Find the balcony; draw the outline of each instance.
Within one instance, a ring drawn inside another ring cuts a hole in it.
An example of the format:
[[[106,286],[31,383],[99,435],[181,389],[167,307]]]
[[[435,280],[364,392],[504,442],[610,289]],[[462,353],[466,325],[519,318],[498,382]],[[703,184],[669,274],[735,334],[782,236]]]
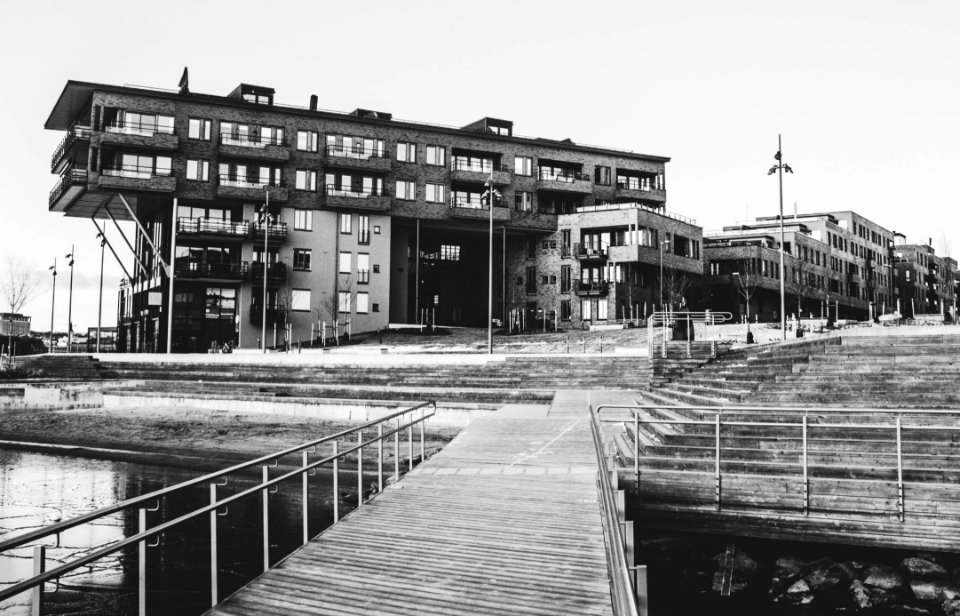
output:
[[[284,140],[272,138],[263,138],[259,136],[237,135],[222,133],[219,138],[219,152],[221,156],[239,158],[250,158],[259,160],[280,161],[284,162],[289,160],[290,153]]]
[[[583,261],[607,261],[607,247],[599,243],[574,243],[574,255],[576,259]]]
[[[662,189],[645,188],[640,184],[617,182],[614,195],[618,198],[645,201],[651,201],[666,202],[666,191]]]
[[[490,210],[488,206],[478,200],[471,199],[453,198],[450,204],[450,218],[482,220],[489,220],[490,216]],[[503,222],[511,220],[511,210],[506,207],[494,206],[492,214],[494,221]]]
[[[112,145],[129,146],[141,149],[146,149],[170,151],[178,149],[179,145],[178,136],[174,134],[173,127],[131,122],[115,122],[105,126],[100,138],[100,145]]]
[[[593,189],[593,182],[589,175],[576,171],[554,172],[542,169],[538,170],[537,190],[543,190],[584,194],[592,193]]]
[[[285,283],[287,279],[287,268],[285,263],[281,262],[277,262],[269,265],[267,269],[267,285],[276,287]],[[262,285],[264,281],[263,269],[263,263],[255,261],[249,264],[249,268],[246,272],[248,281],[256,285]]]
[[[288,198],[287,189],[282,185],[251,181],[230,179],[229,176],[219,176],[217,191],[219,197],[254,201],[258,203],[265,201],[265,192],[269,189],[271,202],[285,202]]]
[[[583,297],[606,297],[609,292],[609,283],[605,281],[573,281],[573,290],[576,295]]]
[[[287,234],[287,227],[286,223],[272,222],[267,227],[266,231],[268,235],[267,240],[270,245],[278,245],[286,240]],[[264,229],[262,223],[254,223],[251,225],[254,230],[254,242],[263,244],[265,237]]]
[[[658,254],[654,248],[636,245],[621,245],[619,246],[609,246],[607,250],[607,254],[610,260],[617,263],[630,262],[641,262],[641,247],[649,254],[652,253],[654,259],[658,259]]]
[[[206,282],[229,282],[240,283],[246,278],[248,268],[246,263],[205,263],[186,260],[176,262],[174,270],[176,279],[188,279]]]
[[[176,191],[176,178],[172,175],[158,175],[137,169],[122,168],[118,169],[102,169],[97,182],[98,188],[113,190],[170,193]]]
[[[275,308],[267,308],[267,326],[272,328],[275,324],[279,329],[285,325],[285,314],[282,310]],[[263,312],[260,304],[251,304],[249,312],[249,323],[252,325],[262,325],[263,321]]]
[[[187,218],[179,217],[177,221],[177,234],[182,235],[209,237],[213,239],[244,239],[250,235],[250,223],[246,221],[237,222],[218,219],[200,218]]]
[[[388,211],[391,206],[391,198],[383,191],[355,191],[347,189],[338,188],[334,185],[326,185],[325,190],[325,197],[324,204],[327,208],[360,210],[367,211]]]
[[[389,171],[391,167],[391,160],[385,150],[359,148],[328,145],[325,149],[326,161],[326,166],[363,169],[381,171]]]
[[[72,156],[77,148],[88,145],[91,137],[91,128],[87,126],[74,125],[67,132],[54,152],[51,158],[51,172],[56,173],[62,172],[65,167],[74,157]],[[82,156],[79,160],[86,160],[86,156]]]
[[[61,176],[50,193],[48,206],[51,211],[64,211],[81,195],[86,191],[88,180],[88,173],[86,169],[77,169],[70,166]]]
[[[486,183],[492,176],[494,184],[499,185],[506,185],[512,183],[512,172],[509,166],[477,163],[453,159],[451,169],[448,173],[450,181],[458,181],[474,183]]]

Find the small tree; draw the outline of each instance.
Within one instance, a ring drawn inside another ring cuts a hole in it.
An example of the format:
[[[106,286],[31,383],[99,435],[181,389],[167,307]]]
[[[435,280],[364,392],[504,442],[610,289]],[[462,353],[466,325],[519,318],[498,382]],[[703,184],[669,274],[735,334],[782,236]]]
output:
[[[685,272],[681,272],[671,268],[664,271],[663,288],[663,304],[672,306],[676,303],[678,308],[687,305],[687,293],[692,290],[694,283],[694,279]]]
[[[345,293],[349,294],[348,306],[352,306],[356,296],[356,290],[352,280],[352,276],[348,274],[337,274],[337,282],[336,291],[329,295],[324,295],[317,307],[315,312],[318,321],[324,320],[329,318],[334,327],[334,335],[335,343],[339,346],[339,339],[340,317],[341,313],[340,308],[341,303],[340,298],[341,294]]]
[[[24,264],[19,258],[8,258],[4,274],[0,280],[0,292],[11,313],[20,313],[24,306],[39,293],[40,279],[36,270]]]
[[[750,311],[750,302],[752,298],[758,291],[760,284],[760,278],[757,272],[754,270],[752,261],[747,259],[740,260],[740,271],[732,274],[735,288],[739,296],[744,298],[746,309],[746,314],[747,330],[749,333]]]

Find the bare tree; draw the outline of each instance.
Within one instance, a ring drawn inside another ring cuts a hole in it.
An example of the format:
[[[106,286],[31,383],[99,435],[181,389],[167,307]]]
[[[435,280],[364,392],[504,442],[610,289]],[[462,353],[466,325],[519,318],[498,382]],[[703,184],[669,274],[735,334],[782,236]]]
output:
[[[687,305],[687,293],[692,290],[694,283],[694,279],[685,272],[681,272],[671,268],[664,271],[663,288],[663,292],[664,296],[663,301],[666,305],[676,305],[681,308]]]
[[[810,279],[815,275],[811,271],[810,263],[797,256],[794,261],[796,272],[796,279],[793,284],[796,301],[797,319],[802,318],[803,303],[803,299],[807,292],[815,286],[815,280]]]
[[[749,259],[744,259],[740,261],[740,271],[732,274],[735,288],[739,296],[743,297],[746,307],[746,320],[749,332],[750,312],[750,302],[752,298],[758,291],[760,284],[760,278],[758,272],[755,271],[753,262]]]
[[[329,318],[334,330],[334,337],[336,344],[339,344],[339,336],[341,329],[341,325],[346,326],[346,320],[341,323],[340,318],[342,313],[340,309],[341,305],[340,296],[345,293],[350,295],[347,303],[348,307],[353,305],[356,295],[356,290],[352,280],[352,276],[348,274],[338,274],[336,291],[329,295],[324,295],[320,301],[315,311],[318,321],[323,321]]]
[[[4,275],[0,280],[0,292],[11,313],[20,313],[24,306],[39,293],[40,279],[36,270],[26,265],[20,259],[12,258],[7,261]]]

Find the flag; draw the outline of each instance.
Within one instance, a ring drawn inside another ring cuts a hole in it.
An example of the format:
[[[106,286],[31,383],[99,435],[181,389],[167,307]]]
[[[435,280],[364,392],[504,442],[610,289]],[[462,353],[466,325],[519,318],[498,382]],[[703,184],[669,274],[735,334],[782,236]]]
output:
[[[184,70],[182,76],[178,85],[180,89],[180,94],[189,94],[188,80],[188,68],[184,66]]]

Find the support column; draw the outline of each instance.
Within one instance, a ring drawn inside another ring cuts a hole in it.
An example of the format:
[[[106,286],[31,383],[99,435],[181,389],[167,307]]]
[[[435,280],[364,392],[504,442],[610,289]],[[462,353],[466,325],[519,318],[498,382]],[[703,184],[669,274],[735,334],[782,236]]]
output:
[[[169,260],[170,265],[167,269],[169,283],[168,302],[167,325],[167,344],[166,348],[167,354],[172,354],[172,336],[173,322],[174,300],[174,269],[176,245],[177,214],[178,212],[178,198],[174,197],[171,218],[171,242]]]

